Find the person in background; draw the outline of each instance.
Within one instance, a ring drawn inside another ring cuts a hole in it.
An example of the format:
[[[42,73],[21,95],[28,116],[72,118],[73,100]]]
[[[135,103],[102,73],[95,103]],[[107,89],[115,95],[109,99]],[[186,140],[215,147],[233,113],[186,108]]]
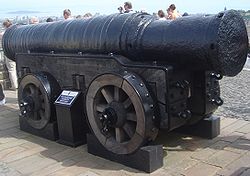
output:
[[[175,4],[171,4],[167,10],[167,15],[168,13],[167,18],[167,19],[174,20],[177,18],[181,17],[181,15],[177,12]]]
[[[0,106],[4,105],[6,100],[5,101],[5,96],[3,90],[2,84],[0,82]]]
[[[12,22],[8,19],[6,19],[3,23],[3,27],[6,29],[10,27],[12,24]]]
[[[38,24],[39,22],[39,21],[38,17],[34,17],[36,16],[32,17],[31,16],[30,23],[31,24]]]
[[[83,19],[88,19],[92,17],[92,14],[88,12],[89,13],[87,13],[83,15]]]
[[[50,17],[46,19],[46,22],[53,22],[53,19]]]
[[[70,9],[65,9],[63,12],[63,16],[65,20],[67,20],[72,19],[71,14],[71,13]]]
[[[118,8],[119,13],[123,13],[123,7],[121,6],[119,7]]]
[[[166,14],[162,11],[164,10],[159,10],[158,13],[159,20],[166,20],[165,15]]]
[[[16,63],[13,61],[9,59],[4,55],[4,57],[7,69],[9,74],[9,78],[11,83],[11,85],[10,89],[12,90],[16,90],[18,87],[17,78],[16,67]],[[6,31],[8,27],[9,28],[10,28],[12,24],[10,20],[8,20],[8,19],[3,22],[3,27],[4,27]],[[1,34],[1,39],[3,35],[5,31],[4,30]]]
[[[166,19],[171,19],[172,17],[172,11],[171,13],[170,8],[167,9],[167,14]]]
[[[132,13],[133,12],[132,7],[132,3],[127,1],[127,2],[124,3],[124,13]]]
[[[146,8],[143,8],[138,12],[143,13],[147,13],[147,12]]]
[[[81,15],[78,15],[74,18],[79,19],[83,18],[82,17]]]

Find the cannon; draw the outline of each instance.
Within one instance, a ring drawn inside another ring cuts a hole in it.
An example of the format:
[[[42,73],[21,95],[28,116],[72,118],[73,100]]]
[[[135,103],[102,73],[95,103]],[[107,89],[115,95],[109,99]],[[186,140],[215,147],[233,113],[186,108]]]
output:
[[[7,30],[3,37],[3,48],[7,57],[17,62],[17,66],[19,82],[18,99],[22,115],[34,129],[44,129],[48,123],[55,121],[54,102],[62,90],[76,90],[81,92],[83,102],[82,107],[90,129],[99,141],[108,151],[120,155],[124,155],[133,153],[143,146],[157,137],[159,130],[171,131],[179,127],[198,123],[205,118],[210,117],[213,113],[223,102],[220,96],[219,80],[224,76],[236,76],[242,69],[247,59],[248,41],[247,33],[244,21],[236,11],[230,10],[214,15],[197,15],[179,18],[173,21],[161,21],[146,13],[122,14],[114,14],[107,16],[99,16],[85,20],[70,20],[26,26],[14,26]]]

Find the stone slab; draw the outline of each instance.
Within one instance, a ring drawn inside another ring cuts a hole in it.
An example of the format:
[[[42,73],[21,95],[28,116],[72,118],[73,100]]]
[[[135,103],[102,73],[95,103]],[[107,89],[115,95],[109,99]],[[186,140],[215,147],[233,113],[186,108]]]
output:
[[[163,149],[161,145],[149,146],[147,146],[143,147],[134,153],[129,155],[118,155],[106,150],[93,135],[89,134],[87,136],[87,140],[88,152],[94,155],[96,155],[112,161],[114,161],[125,165],[142,171],[150,173],[163,166]]]

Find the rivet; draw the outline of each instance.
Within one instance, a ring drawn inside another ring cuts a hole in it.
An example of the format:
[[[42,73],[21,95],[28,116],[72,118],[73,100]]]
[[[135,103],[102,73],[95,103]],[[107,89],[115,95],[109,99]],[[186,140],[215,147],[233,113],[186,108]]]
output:
[[[78,55],[82,55],[82,52],[78,52]]]
[[[133,74],[132,77],[132,79],[135,79],[136,78]]]
[[[143,87],[143,83],[140,83],[140,86]]]
[[[155,120],[155,116],[153,116],[152,119]]]
[[[145,94],[146,97],[150,97],[149,96],[148,92],[147,94]]]
[[[150,106],[150,107],[152,110],[154,106],[153,105],[152,103]]]

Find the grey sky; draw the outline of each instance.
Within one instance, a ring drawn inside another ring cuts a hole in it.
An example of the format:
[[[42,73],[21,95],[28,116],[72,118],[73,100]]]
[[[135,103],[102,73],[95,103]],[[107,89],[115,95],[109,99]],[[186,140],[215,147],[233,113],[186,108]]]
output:
[[[83,14],[87,12],[95,13],[99,12],[102,14],[108,14],[118,12],[117,7],[123,4],[125,0],[66,0],[68,1],[62,0],[10,0],[8,1],[4,0],[0,0],[1,4],[0,9],[1,16],[6,15],[9,11],[30,10],[40,11],[44,13],[42,14],[56,15],[58,16],[62,14],[63,9],[67,8],[71,9],[73,15]],[[223,10],[225,6],[229,9],[237,9],[250,10],[250,0],[211,0],[207,1],[191,0],[186,1],[180,0],[163,1],[161,0],[131,0],[134,10],[138,10],[145,9],[148,13],[156,12],[160,9],[166,10],[166,9],[172,2],[176,5],[179,12],[182,13],[186,12],[191,13],[216,13]]]

